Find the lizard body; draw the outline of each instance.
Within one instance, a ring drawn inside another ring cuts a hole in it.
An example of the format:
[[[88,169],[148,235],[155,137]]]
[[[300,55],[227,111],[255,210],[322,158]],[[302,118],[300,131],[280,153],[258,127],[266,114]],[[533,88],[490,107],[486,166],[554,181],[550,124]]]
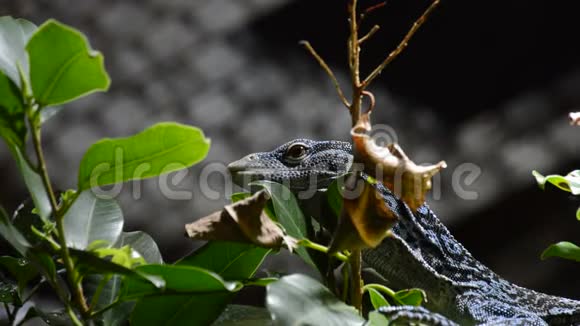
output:
[[[399,221],[393,228],[393,236],[387,238],[376,248],[363,251],[363,262],[377,272],[385,284],[396,289],[418,287],[426,291],[428,299],[424,306],[429,310],[420,307],[382,307],[380,311],[396,320],[419,322],[435,325],[522,325],[580,325],[580,301],[548,295],[515,285],[502,278],[474,258],[451,234],[425,203],[414,213],[385,187],[378,182],[377,188],[382,195],[386,205],[398,216]],[[348,171],[352,163],[351,144],[338,141],[316,141],[305,139],[298,139],[287,143],[270,152],[254,153],[228,165],[235,183],[242,185],[249,181],[260,179],[267,179],[284,184],[300,197],[312,188],[324,189],[335,179]]]

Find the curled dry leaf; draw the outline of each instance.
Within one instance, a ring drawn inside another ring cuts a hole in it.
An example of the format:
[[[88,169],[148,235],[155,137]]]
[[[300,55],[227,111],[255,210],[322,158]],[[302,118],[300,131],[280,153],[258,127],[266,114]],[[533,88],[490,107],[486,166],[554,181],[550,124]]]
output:
[[[279,249],[285,245],[290,251],[296,247],[296,240],[284,234],[283,230],[266,215],[263,210],[269,198],[268,192],[262,190],[247,198],[225,206],[222,211],[215,212],[192,223],[185,225],[187,236],[193,239],[204,240],[216,240],[252,243],[262,247]]]
[[[580,126],[580,112],[571,112],[569,113],[570,121],[571,125],[578,126]]]
[[[382,197],[375,188],[357,174],[350,174],[345,183],[345,189],[353,191],[357,187],[357,183],[362,183],[363,187],[360,196],[352,196],[355,198],[349,198],[343,197],[343,206],[339,223],[331,242],[329,250],[331,253],[348,249],[348,250],[370,248],[376,247],[387,236],[390,229],[398,220],[397,216],[387,207]]]
[[[371,110],[361,115],[355,126],[351,129],[356,157],[354,161],[364,163],[364,171],[378,180],[381,180],[396,196],[400,198],[414,211],[425,202],[425,193],[432,188],[431,178],[442,169],[446,167],[446,163],[443,160],[436,164],[424,166],[418,165],[408,158],[402,149],[398,144],[389,144],[386,146],[378,146],[369,135],[372,128],[370,120],[370,116]]]

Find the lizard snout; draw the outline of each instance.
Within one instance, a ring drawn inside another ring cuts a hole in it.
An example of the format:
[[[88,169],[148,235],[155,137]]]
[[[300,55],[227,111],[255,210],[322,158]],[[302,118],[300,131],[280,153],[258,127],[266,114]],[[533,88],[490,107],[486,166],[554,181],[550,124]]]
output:
[[[247,170],[251,162],[255,161],[256,157],[256,155],[254,154],[250,154],[236,161],[232,162],[228,164],[227,168],[231,174],[242,171]]]

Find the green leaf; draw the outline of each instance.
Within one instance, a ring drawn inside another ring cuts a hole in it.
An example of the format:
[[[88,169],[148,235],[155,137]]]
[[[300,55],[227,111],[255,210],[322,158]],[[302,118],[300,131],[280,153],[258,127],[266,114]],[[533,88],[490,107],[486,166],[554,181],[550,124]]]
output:
[[[331,183],[327,189],[326,196],[327,194],[327,200],[330,207],[337,218],[339,217],[341,212],[343,203],[343,199],[338,188],[339,182],[338,178]],[[344,184],[344,177],[341,177],[340,182],[342,184]]]
[[[145,324],[166,325],[188,324],[195,325],[208,325],[217,318],[236,293],[228,292],[219,292],[210,294],[196,295],[164,295],[160,297],[147,297],[139,300],[131,316],[132,324],[139,325]],[[194,266],[212,271],[220,275],[224,280],[241,280],[251,278],[270,250],[247,244],[215,241],[211,241],[196,251],[177,262],[177,266]],[[205,312],[200,315],[200,311]]]
[[[21,298],[23,294],[23,291],[28,283],[28,282],[37,277],[39,273],[35,266],[34,266],[26,259],[22,258],[18,258],[7,256],[2,256],[0,259],[0,266],[11,274],[13,278],[17,280],[18,284],[18,291]]]
[[[123,277],[119,275],[87,275],[83,281],[83,287],[85,295],[90,298],[91,303],[99,285],[102,287],[98,300],[94,306],[94,310],[96,311],[110,305],[115,302],[118,296]],[[123,302],[115,304],[112,308],[105,311],[98,319],[105,325],[123,325],[128,318],[134,306],[135,302]],[[105,285],[101,284],[106,281]]]
[[[9,147],[15,146],[22,149],[24,146],[24,141],[26,136],[27,130],[25,122],[25,116],[24,105],[20,91],[14,82],[5,75],[0,72],[0,136],[5,140]]]
[[[355,325],[360,326],[364,321],[353,307],[347,305],[335,297],[330,291],[317,281],[307,276],[299,274],[293,274],[282,278],[277,282],[272,283],[267,287],[266,306],[272,315],[273,319],[276,320],[278,325]]]
[[[127,279],[122,290],[122,300],[129,300],[136,299],[144,296],[155,295],[165,292],[173,293],[177,292],[193,294],[197,293],[220,292],[226,291],[233,292],[240,290],[243,285],[239,282],[232,282],[223,280],[220,276],[215,273],[202,268],[191,266],[167,265],[144,265],[136,267],[136,271],[149,275],[154,275],[165,279],[165,289],[160,289],[147,282],[137,279],[131,278]]]
[[[63,224],[67,246],[78,249],[86,249],[93,241],[100,240],[107,241],[111,247],[118,239],[121,234],[123,226],[123,216],[120,208],[115,200],[111,199],[102,199],[97,197],[89,190],[82,192],[76,199],[63,218]]]
[[[32,231],[33,226],[39,230],[43,230],[45,224],[39,216],[33,212],[35,209],[34,204],[31,199],[28,199],[21,203],[17,209],[13,214],[12,223],[16,229],[18,229],[23,236],[32,246],[36,246],[40,244],[43,240],[39,238],[37,234]]]
[[[114,247],[119,248],[125,246],[129,246],[143,258],[149,263],[156,264],[163,264],[162,258],[156,243],[147,233],[140,231],[134,232],[123,232]],[[104,325],[123,325],[128,318],[135,304],[134,302],[124,302],[117,305],[103,313],[102,318]],[[97,306],[100,309],[113,303],[117,298],[121,287],[122,277],[115,275],[103,287]],[[102,280],[102,275],[88,277],[84,283],[89,293],[94,293],[97,287]]]
[[[177,294],[147,297],[139,300],[131,314],[130,321],[130,325],[164,325],[168,326],[177,325],[210,325],[217,318],[224,308],[220,306],[213,305],[212,302],[222,302],[231,300],[232,292],[215,292],[217,293],[192,295],[190,294]]]
[[[226,308],[216,321],[211,326],[248,326],[261,325],[263,326],[274,325],[274,321],[272,320],[268,311],[264,308],[244,305],[237,305],[233,304],[226,307]]]
[[[122,281],[121,276],[147,283],[156,288],[164,288],[165,282],[160,276],[151,275],[135,270],[130,269],[103,258],[96,256],[94,253],[70,248],[71,256],[75,259],[78,272],[86,279],[83,283],[84,287],[91,296],[94,295],[96,288],[105,275],[109,276],[113,275],[103,288],[96,307],[100,309],[114,302],[118,296]],[[101,318],[105,325],[122,325],[129,315],[134,303],[128,302],[124,303],[120,303],[104,313]]]
[[[132,232],[123,232],[114,247],[119,248],[123,246],[128,245],[145,259],[147,263],[152,264],[163,264],[163,260],[161,254],[157,245],[151,236],[146,233],[142,231],[136,231]]]
[[[28,74],[28,61],[25,50],[26,44],[36,29],[36,26],[32,23],[23,19],[15,19],[8,16],[0,17],[0,71],[4,72],[15,84],[21,86],[20,76],[18,71],[17,64],[20,64],[27,76]]]
[[[386,306],[391,306],[388,302],[380,292],[375,289],[372,288],[368,288],[367,290],[369,294],[371,302],[374,308],[374,309],[378,309],[379,307]]]
[[[131,269],[137,266],[146,264],[146,261],[136,252],[132,250],[130,246],[127,245],[120,248],[98,248],[91,251],[98,255],[99,257],[104,258],[110,258],[113,263],[126,267]]]
[[[4,282],[1,277],[0,280],[0,302],[5,303],[13,303],[19,305],[20,305],[20,299],[19,299],[17,286],[11,283],[7,282]]]
[[[577,221],[578,219],[580,222],[580,208],[578,208],[576,214]]]
[[[126,138],[108,139],[101,140],[91,146],[82,159],[79,170],[78,185],[79,190],[84,190],[93,187],[113,184],[131,180],[138,180],[161,175],[186,168],[202,160],[206,156],[209,149],[210,142],[199,128],[175,123],[159,123],[138,134]]]
[[[165,281],[161,278],[157,276],[145,273],[136,269],[130,269],[100,257],[91,252],[70,248],[71,257],[75,259],[78,271],[82,276],[92,274],[114,274],[126,276],[132,279],[146,283],[157,288],[163,288],[165,285]]]
[[[27,130],[25,120],[24,106],[21,93],[13,81],[9,79],[6,75],[0,73],[0,135],[6,142],[15,160],[26,185],[42,219],[46,220],[50,214],[51,210],[48,197],[44,189],[40,175],[30,166],[25,154],[25,141]],[[5,22],[7,17],[0,17],[0,68],[2,65],[2,49],[3,45],[2,41],[2,22]]]
[[[49,199],[44,187],[41,176],[31,167],[23,155],[23,152],[18,148],[11,148],[18,167],[32,199],[36,208],[36,212],[42,220],[47,221],[52,211]]]
[[[279,278],[275,277],[263,277],[265,278],[260,278],[248,279],[243,281],[244,286],[251,286],[249,285],[256,286],[262,286],[264,287],[270,284],[279,280]]]
[[[294,196],[288,188],[278,183],[266,180],[261,180],[249,184],[260,186],[267,190],[270,195],[273,204],[274,212],[278,222],[283,226],[287,234],[297,239],[307,238],[307,230],[305,218]],[[307,263],[316,268],[316,266],[305,247],[298,247],[296,250],[297,254]]]
[[[0,235],[19,253],[25,257],[28,249],[30,245],[23,235],[13,226],[8,216],[2,207],[0,207]]]
[[[110,80],[104,66],[102,54],[91,49],[84,35],[77,30],[53,20],[48,20],[36,30],[30,39],[26,47],[30,61],[30,75],[32,88],[35,99],[42,107],[52,105],[65,103],[87,94],[97,91],[104,91],[108,89]]]
[[[426,301],[426,293],[420,289],[415,288],[411,289],[408,289],[395,292],[394,298],[398,301],[403,305],[420,306],[423,301]]]
[[[60,112],[64,107],[62,106],[49,106],[51,107],[47,107],[43,108],[40,114],[40,123],[43,124],[51,118]]]
[[[213,271],[225,279],[238,280],[249,278],[254,274],[270,250],[249,244],[217,241],[211,241],[191,254],[176,262],[176,265],[190,266],[194,266]]]
[[[580,170],[576,170],[571,172],[565,176],[557,175],[552,175],[544,176],[536,171],[531,171],[541,189],[544,189],[546,183],[550,183],[564,191],[570,192],[575,195],[580,195]]]
[[[580,247],[570,242],[560,242],[555,244],[550,245],[541,255],[541,259],[546,259],[552,257],[558,257],[576,261],[580,263]]]
[[[29,250],[27,257],[31,264],[35,266],[36,270],[40,272],[43,276],[53,287],[56,286],[57,281],[58,277],[56,270],[55,262],[52,256],[45,252],[41,250]]]
[[[112,326],[121,326],[126,325],[130,315],[133,310],[135,306],[135,302],[123,302],[104,312],[103,317],[103,325]],[[117,275],[113,278],[119,278]]]
[[[390,324],[386,316],[377,311],[373,311],[369,313],[369,319],[365,326],[386,326],[390,325]]]
[[[240,192],[236,193],[233,193],[231,196],[231,201],[235,203],[236,202],[247,198],[251,196],[251,193],[245,192]]]

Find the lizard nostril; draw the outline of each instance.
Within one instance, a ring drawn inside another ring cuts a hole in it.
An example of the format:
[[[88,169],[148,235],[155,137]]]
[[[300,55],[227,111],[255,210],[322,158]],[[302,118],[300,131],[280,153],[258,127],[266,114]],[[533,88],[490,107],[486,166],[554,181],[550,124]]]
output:
[[[252,154],[248,156],[248,159],[251,160],[255,160],[256,159],[256,155]]]

